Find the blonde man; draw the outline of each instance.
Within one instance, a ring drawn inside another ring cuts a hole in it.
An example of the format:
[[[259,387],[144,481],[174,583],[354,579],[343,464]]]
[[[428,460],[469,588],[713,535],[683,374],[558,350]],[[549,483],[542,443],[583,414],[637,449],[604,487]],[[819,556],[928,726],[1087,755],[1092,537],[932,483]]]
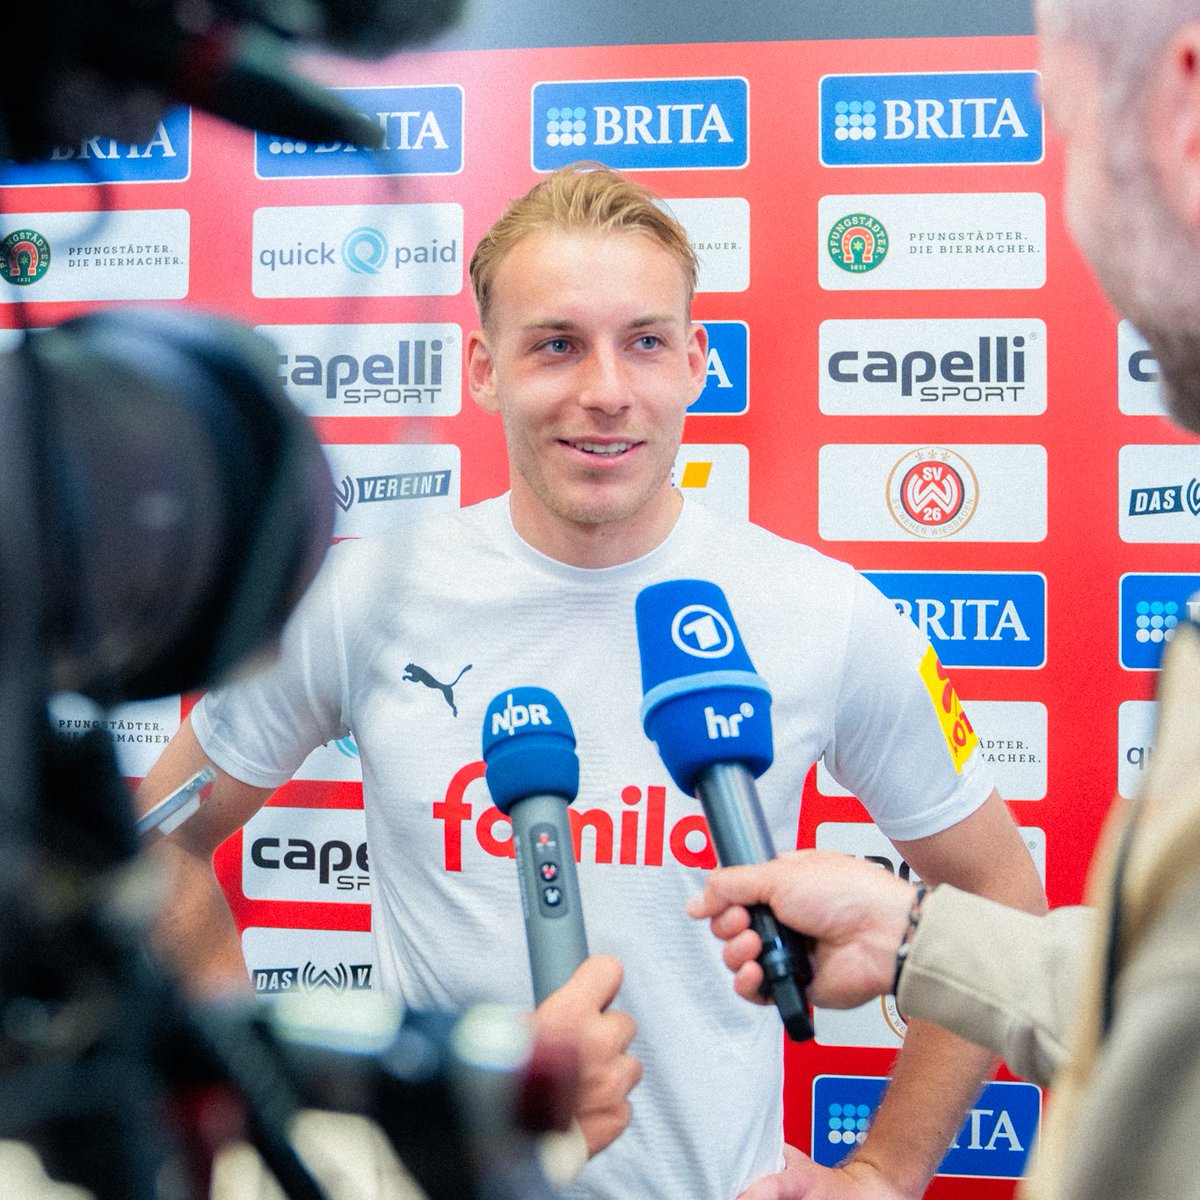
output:
[[[482,326],[466,339],[467,383],[476,404],[503,420],[512,488],[505,496],[374,539],[338,547],[286,634],[279,663],[262,676],[205,698],[145,786],[150,800],[207,760],[223,771],[217,795],[176,839],[200,902],[182,901],[174,938],[194,975],[225,979],[244,971],[208,865],[216,845],[255,811],[317,744],[353,731],[361,753],[380,984],[416,1006],[459,1007],[481,999],[530,1003],[516,876],[477,765],[482,717],[491,698],[516,685],[546,686],[563,702],[579,740],[579,876],[591,947],[600,954],[537,1011],[541,1023],[567,1010],[579,1021],[593,1088],[579,1116],[592,1159],[570,1194],[600,1200],[720,1200],[801,1180],[812,1196],[914,1197],[920,1194],[975,1094],[989,1058],[934,1030],[912,1031],[897,1081],[868,1139],[844,1170],[830,1171],[783,1147],[779,1018],[741,1004],[726,986],[715,943],[681,911],[715,860],[694,799],[676,791],[641,727],[634,598],[647,584],[696,575],[721,585],[774,696],[775,764],[759,784],[776,841],[793,841],[803,780],[817,757],[858,794],[919,874],[1037,910],[1044,900],[1023,842],[978,756],[954,762],[918,666],[930,649],[910,622],[848,566],[685,499],[671,483],[686,413],[706,380],[706,332],[689,315],[697,267],[685,233],[647,190],[614,172],[587,164],[554,173],[514,204],[482,241],[470,268]],[[642,1082],[624,1041],[633,1017]],[[456,680],[451,699],[421,680]]]

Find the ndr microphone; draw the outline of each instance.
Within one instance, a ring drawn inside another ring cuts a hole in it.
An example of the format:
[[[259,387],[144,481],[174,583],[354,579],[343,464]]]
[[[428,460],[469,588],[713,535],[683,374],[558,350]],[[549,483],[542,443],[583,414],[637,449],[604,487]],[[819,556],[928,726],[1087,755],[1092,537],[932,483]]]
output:
[[[738,633],[724,593],[715,583],[697,580],[676,580],[649,586],[641,591],[635,603],[643,689],[642,724],[679,789],[700,798],[721,865],[758,864],[776,857],[754,782],[773,761],[769,688],[755,670]],[[777,1006],[789,1036],[798,1042],[813,1036],[804,989],[812,977],[807,956],[797,936],[779,924],[768,906],[753,906],[750,923],[762,940],[763,990]]]
[[[567,808],[578,792],[579,768],[573,731],[562,704],[549,690],[533,687],[520,687],[500,694],[490,703],[484,721],[483,740],[486,780],[494,805],[511,818],[535,1000],[537,1004],[564,984],[588,954]]]

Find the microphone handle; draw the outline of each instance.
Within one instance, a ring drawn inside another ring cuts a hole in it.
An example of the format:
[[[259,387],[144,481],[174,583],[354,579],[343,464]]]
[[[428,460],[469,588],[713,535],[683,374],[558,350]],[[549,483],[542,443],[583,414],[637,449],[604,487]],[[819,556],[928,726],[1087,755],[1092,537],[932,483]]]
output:
[[[566,982],[588,954],[568,812],[568,801],[560,795],[544,794],[525,797],[513,803],[510,810],[535,1001],[537,1005]]]
[[[696,788],[713,838],[720,865],[757,865],[777,857],[751,772],[739,762],[716,763],[701,774]],[[756,904],[749,909],[751,926],[761,937],[763,948],[758,960],[764,971],[763,993],[775,1002],[788,1035],[794,1041],[806,1041],[814,1035],[804,990],[813,977],[804,937],[779,922],[768,906]]]

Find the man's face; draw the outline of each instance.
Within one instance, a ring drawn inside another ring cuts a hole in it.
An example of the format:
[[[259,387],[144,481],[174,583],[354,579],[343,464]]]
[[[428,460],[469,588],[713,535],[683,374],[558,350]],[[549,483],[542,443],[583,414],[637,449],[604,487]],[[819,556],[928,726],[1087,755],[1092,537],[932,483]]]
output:
[[[481,407],[502,416],[510,462],[513,519],[520,534],[545,553],[580,566],[628,561],[651,550],[671,528],[678,508],[669,477],[682,435],[684,413],[703,387],[706,363],[704,330],[689,320],[687,281],[681,263],[654,239],[643,233],[545,230],[526,235],[502,260],[493,281],[488,329],[469,341],[468,368],[472,394]]]
[[[1138,113],[1153,110],[1158,97],[1151,89],[1145,106],[1135,109],[1132,99],[1122,110],[1105,99],[1103,67],[1094,51],[1080,42],[1045,31],[1040,38],[1042,94],[1047,113],[1065,145],[1064,209],[1068,227],[1114,307],[1137,326],[1158,358],[1165,397],[1175,420],[1200,433],[1200,299],[1195,280],[1195,266],[1200,260],[1197,236],[1172,210],[1156,148],[1155,132]],[[1144,85],[1148,90],[1160,85],[1153,80]]]

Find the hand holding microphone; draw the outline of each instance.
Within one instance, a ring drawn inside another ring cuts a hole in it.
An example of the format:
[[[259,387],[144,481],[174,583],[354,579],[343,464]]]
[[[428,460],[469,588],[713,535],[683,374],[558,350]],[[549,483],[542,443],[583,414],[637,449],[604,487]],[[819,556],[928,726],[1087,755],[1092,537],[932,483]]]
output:
[[[773,751],[769,713],[771,697],[766,684],[756,673],[739,636],[723,592],[714,583],[680,579],[646,587],[636,599],[636,615],[643,684],[643,724],[678,787],[701,801],[722,866],[765,863],[776,857],[754,782],[772,763]],[[765,904],[750,907],[750,923],[761,939],[762,986],[778,1008],[789,1037],[800,1042],[812,1036],[805,989],[812,976],[807,956],[799,937],[781,925]]]

